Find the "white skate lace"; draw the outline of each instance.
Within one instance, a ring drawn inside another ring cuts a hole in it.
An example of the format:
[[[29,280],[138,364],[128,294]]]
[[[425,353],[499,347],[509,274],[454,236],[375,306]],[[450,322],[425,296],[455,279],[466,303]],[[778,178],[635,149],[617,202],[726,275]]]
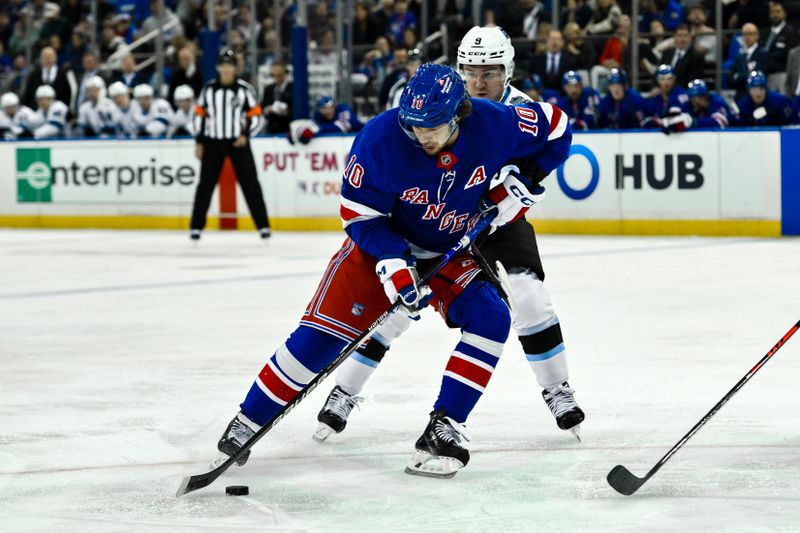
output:
[[[458,444],[462,441],[462,439],[468,442],[471,440],[471,435],[465,426],[455,421],[449,417],[445,417],[444,419],[438,420],[434,426],[434,433],[439,439],[445,442],[454,442]]]
[[[325,406],[325,410],[332,412],[336,416],[346,421],[353,408],[363,401],[362,397],[353,395],[349,395],[340,389],[336,388],[332,392]]]
[[[237,418],[231,427],[228,436],[237,442],[238,445],[240,446],[247,442],[255,433],[251,428]]]
[[[554,417],[558,418],[562,415],[578,407],[574,399],[574,392],[568,384],[561,384],[546,391],[546,401],[554,416]]]

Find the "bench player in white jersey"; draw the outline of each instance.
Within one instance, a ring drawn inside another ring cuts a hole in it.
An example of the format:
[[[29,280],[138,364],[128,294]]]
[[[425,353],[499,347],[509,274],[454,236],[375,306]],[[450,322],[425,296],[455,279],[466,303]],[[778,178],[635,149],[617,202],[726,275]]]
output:
[[[195,104],[194,100],[195,96],[194,91],[190,85],[181,85],[175,88],[174,97],[174,101],[176,108],[166,137],[171,138],[177,136],[194,136],[194,132]]]
[[[33,131],[39,120],[35,111],[26,106],[20,104],[19,97],[13,93],[9,92],[4,94],[0,98],[0,138],[8,140],[14,140],[20,138],[29,138],[33,136]]]
[[[108,90],[109,96],[116,106],[119,112],[117,116],[119,122],[115,125],[117,137],[126,138],[136,138],[136,127],[133,118],[133,108],[128,87],[123,83],[118,81],[111,84]]]
[[[579,439],[579,427],[585,415],[575,401],[573,391],[568,383],[568,372],[565,347],[558,318],[543,283],[544,276],[533,227],[523,218],[496,231],[477,245],[491,267],[500,263],[508,275],[514,327],[547,405],[561,430],[569,430]],[[476,27],[467,32],[458,49],[458,67],[471,97],[487,98],[509,106],[533,100],[510,84],[514,65],[514,49],[508,36],[500,27]],[[358,395],[394,340],[410,326],[410,319],[401,313],[395,313],[385,325],[378,329],[371,341],[342,364],[337,372],[335,385],[318,416],[319,425],[313,437],[321,442],[344,429],[352,408],[360,401]],[[547,175],[529,164],[520,169],[536,183],[542,181]],[[543,104],[544,110],[551,109],[550,104]]]
[[[33,131],[33,135],[35,139],[50,139],[64,137],[66,133],[66,124],[69,111],[65,103],[57,100],[55,90],[49,85],[41,85],[35,92],[38,108],[36,112],[38,120],[38,124]]]
[[[112,100],[105,95],[106,84],[100,76],[92,76],[86,83],[86,99],[80,106],[78,112],[78,125],[84,137],[112,138],[117,136],[118,126],[122,120],[121,113]]]
[[[139,84],[134,89],[133,94],[134,100],[131,105],[131,111],[134,124],[137,130],[137,136],[141,137],[160,138],[164,137],[167,132],[171,121],[173,117],[173,112],[171,107],[167,101],[161,98],[156,98],[152,86],[145,84]]]

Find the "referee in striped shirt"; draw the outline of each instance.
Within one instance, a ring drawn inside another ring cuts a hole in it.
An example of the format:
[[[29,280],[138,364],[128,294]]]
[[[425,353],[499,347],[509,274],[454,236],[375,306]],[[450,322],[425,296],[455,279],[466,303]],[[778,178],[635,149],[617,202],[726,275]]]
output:
[[[249,137],[256,134],[262,127],[262,110],[258,103],[253,87],[237,77],[236,57],[232,50],[227,49],[220,52],[217,59],[217,70],[219,78],[208,83],[201,91],[195,111],[195,125],[196,137],[195,156],[201,160],[200,179],[195,197],[191,222],[190,238],[195,241],[200,239],[201,233],[205,226],[207,213],[225,158],[229,157],[254,222],[262,239],[268,239],[271,234],[263,193],[258,181],[256,168],[249,142]]]

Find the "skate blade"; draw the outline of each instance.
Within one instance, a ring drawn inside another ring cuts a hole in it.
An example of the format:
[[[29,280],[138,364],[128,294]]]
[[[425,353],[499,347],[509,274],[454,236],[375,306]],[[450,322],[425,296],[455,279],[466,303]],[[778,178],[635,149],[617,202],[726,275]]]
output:
[[[464,466],[461,462],[456,459],[448,457],[443,457],[437,458],[426,452],[417,450],[412,458],[411,462],[405,469],[405,474],[442,479],[446,479],[454,477],[459,470]]]
[[[582,442],[580,434],[580,424],[579,424],[568,430],[577,439],[579,443],[583,443]]]
[[[312,435],[312,439],[317,442],[321,443],[326,441],[328,437],[336,432],[326,424],[320,422],[314,434]]]

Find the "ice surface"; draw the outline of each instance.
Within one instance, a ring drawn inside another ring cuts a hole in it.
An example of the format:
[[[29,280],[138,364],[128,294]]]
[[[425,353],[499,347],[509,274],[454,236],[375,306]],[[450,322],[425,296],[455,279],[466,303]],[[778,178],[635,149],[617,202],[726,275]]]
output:
[[[183,475],[202,471],[215,454],[215,443],[266,358],[294,327],[326,263],[343,238],[340,234],[278,233],[267,247],[252,233],[208,233],[196,249],[181,232],[32,231],[0,231],[0,531],[543,531],[800,531],[800,338],[793,339],[679,454],[633,497],[618,496],[605,482],[606,472],[620,461],[641,476],[800,318],[800,241],[785,239],[609,238],[541,236],[540,241],[550,292],[563,325],[576,396],[587,414],[580,443],[555,427],[517,342],[512,337],[484,397],[470,418],[472,462],[451,481],[408,476],[402,472],[436,395],[443,368],[457,337],[429,310],[395,346],[366,389],[367,400],[344,433],[321,445],[311,440],[315,416],[333,382],[326,382],[256,446],[248,466],[230,471],[210,487],[177,500],[173,495]],[[250,497],[225,497],[225,485],[249,484]]]

